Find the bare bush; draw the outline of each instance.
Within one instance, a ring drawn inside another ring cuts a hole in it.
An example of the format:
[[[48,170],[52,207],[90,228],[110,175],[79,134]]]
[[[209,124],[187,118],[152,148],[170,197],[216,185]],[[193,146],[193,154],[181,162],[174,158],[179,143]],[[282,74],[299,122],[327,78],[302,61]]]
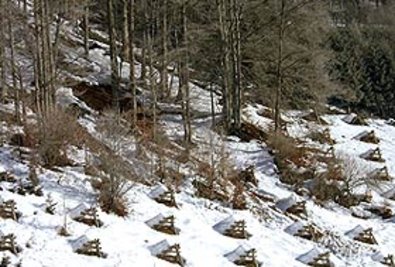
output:
[[[311,192],[315,199],[319,202],[323,202],[331,200],[333,201],[337,199],[341,194],[341,190],[339,189],[338,184],[328,179],[328,176],[329,172],[326,172],[313,179],[313,184],[311,188]]]
[[[25,125],[25,135],[26,141],[24,142],[37,149],[37,152],[44,166],[49,167],[67,165],[70,163],[67,157],[67,149],[69,145],[74,145],[81,146],[84,142],[84,133],[81,126],[77,122],[76,118],[59,109],[55,109],[47,114],[45,118],[39,122],[39,126],[31,125]]]
[[[380,185],[380,181],[371,177],[368,177],[368,173],[372,170],[365,165],[357,161],[357,159],[346,155],[340,155],[339,158],[341,164],[341,168],[343,176],[344,177],[342,181],[343,186],[343,190],[350,193],[354,193],[354,191],[360,187],[372,188],[376,188]]]
[[[300,146],[296,140],[290,137],[284,135],[280,133],[270,133],[268,140],[268,144],[272,150],[274,154],[274,160],[279,170],[281,175],[280,180],[285,183],[294,185],[295,184],[299,184],[307,179],[312,178],[313,171],[307,168],[306,167],[306,156],[307,152],[305,148]],[[304,169],[298,170],[299,167],[303,167]]]
[[[133,171],[120,157],[110,153],[103,153],[99,156],[101,164],[101,169],[104,174],[100,178],[100,183],[96,183],[96,187],[99,189],[98,201],[103,211],[110,213],[112,212],[120,216],[126,216],[128,213],[128,208],[126,196],[127,192],[131,190],[134,185],[133,178],[136,175],[131,171]]]
[[[207,150],[202,151],[205,155],[209,155],[209,158],[204,159],[197,161],[197,174],[204,179],[198,179],[194,181],[194,185],[197,190],[196,194],[200,197],[202,197],[213,200],[218,200],[224,202],[228,202],[231,198],[229,190],[232,186],[231,182],[238,179],[234,179],[234,177],[237,173],[235,168],[226,149],[224,142],[219,140],[214,143],[214,135],[210,135],[210,142],[207,147]]]
[[[331,138],[328,132],[324,131],[312,131],[306,136],[309,138],[313,141],[318,142],[321,144],[333,144],[334,142]]]
[[[304,156],[304,151],[302,147],[299,147],[295,139],[280,133],[271,133],[269,136],[267,144],[273,149],[276,156],[281,162],[290,161],[296,164],[302,160]]]
[[[131,126],[129,122],[122,119],[120,115],[115,112],[111,111],[106,111],[102,117],[98,121],[96,129],[100,135],[99,137],[102,142],[107,145],[110,149],[116,153],[121,153],[123,149],[124,149],[128,142],[127,138],[131,130]]]
[[[367,191],[371,189],[379,186],[379,181],[368,177],[369,169],[360,163],[354,158],[345,155],[341,155],[337,158],[335,158],[329,163],[326,171],[315,178],[314,178],[311,192],[318,201],[325,201],[332,200],[345,207],[350,207],[358,204],[362,201],[368,201],[369,196],[365,194],[356,194],[357,190],[362,188]]]
[[[100,151],[99,155],[100,169],[102,171],[100,174],[100,183],[96,179],[94,185],[99,190],[98,201],[103,211],[110,213],[114,213],[120,216],[127,216],[128,212],[128,207],[126,195],[133,187],[137,177],[134,164],[129,162],[122,157],[123,152],[130,146],[129,134],[130,130],[130,126],[127,122],[123,121],[119,115],[109,111],[106,116],[102,117],[98,124],[97,130],[99,131],[101,140],[109,149]]]

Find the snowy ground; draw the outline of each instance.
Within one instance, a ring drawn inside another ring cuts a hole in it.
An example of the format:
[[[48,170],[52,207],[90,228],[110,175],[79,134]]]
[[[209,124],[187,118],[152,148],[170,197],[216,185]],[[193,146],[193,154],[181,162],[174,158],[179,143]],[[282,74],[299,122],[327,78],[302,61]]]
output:
[[[120,266],[170,266],[169,264],[152,256],[148,247],[165,239],[171,244],[180,243],[182,255],[187,261],[187,266],[234,266],[224,255],[242,245],[247,248],[256,248],[258,259],[266,266],[306,266],[295,259],[314,248],[328,250],[323,245],[291,236],[283,230],[294,222],[279,212],[269,209],[267,204],[262,204],[261,209],[267,212],[270,218],[264,220],[248,211],[236,211],[206,200],[196,198],[185,192],[177,194],[176,198],[179,208],[169,208],[154,201],[147,196],[151,189],[137,184],[128,196],[132,212],[128,218],[122,218],[100,212],[100,219],[105,223],[101,228],[91,227],[74,221],[67,215],[70,210],[82,202],[89,206],[95,203],[95,194],[89,183],[89,177],[83,174],[81,168],[70,168],[57,172],[43,169],[40,177],[45,197],[22,196],[3,190],[0,196],[5,200],[12,199],[16,201],[19,211],[23,214],[18,222],[11,220],[0,220],[0,229],[5,234],[15,232],[18,244],[24,249],[17,256],[2,252],[11,256],[14,262],[22,261],[23,266]],[[331,255],[331,259],[339,266],[381,266],[379,262],[374,262],[371,258],[377,250],[386,255],[395,250],[395,243],[391,235],[395,230],[394,224],[380,219],[363,220],[352,217],[350,211],[336,207],[332,209],[319,207],[307,199],[308,220],[324,230],[331,231],[343,248],[338,248],[339,253]],[[279,199],[290,196],[292,192],[279,182],[273,162],[264,145],[254,141],[247,143],[232,138],[226,142],[226,148],[237,167],[255,165],[259,183],[258,188],[274,195]],[[395,128],[386,124],[382,121],[371,121],[369,126],[351,126],[343,122],[340,116],[326,116],[331,123],[329,127],[336,142],[335,149],[351,156],[357,156],[373,146],[351,139],[361,131],[374,129],[381,140],[379,145],[391,174],[395,175],[393,159]],[[230,216],[247,221],[247,229],[253,236],[247,240],[239,240],[223,236],[212,228],[216,223]],[[71,242],[83,235],[92,238],[99,238],[108,257],[104,259],[73,254]],[[171,236],[151,230],[144,222],[159,214],[176,216],[176,226],[181,230],[179,235]],[[26,177],[28,168],[26,164],[17,160],[12,152],[13,148],[6,145],[0,148],[0,168],[9,171],[19,177]],[[344,234],[358,225],[372,227],[379,245],[364,245],[352,240]],[[202,146],[207,145],[210,131],[209,122],[197,124],[195,142],[201,141]],[[45,200],[49,194],[58,203],[55,215],[50,215],[44,212]],[[57,230],[63,223],[65,216],[71,237],[62,237],[57,234]],[[12,185],[3,181],[0,186],[6,188]],[[374,201],[383,201],[377,192]],[[163,125],[170,123],[165,118]],[[387,200],[393,208],[394,203]]]
[[[106,267],[137,266],[174,266],[151,255],[150,247],[165,239],[171,244],[179,243],[187,266],[203,267],[208,266],[235,266],[225,255],[241,245],[246,248],[255,248],[262,266],[279,267],[298,267],[307,266],[296,259],[314,248],[324,252],[329,250],[324,245],[292,236],[284,231],[294,221],[277,210],[270,208],[274,203],[255,203],[253,211],[235,211],[218,203],[194,197],[192,188],[186,183],[185,190],[175,195],[178,208],[169,208],[152,200],[148,195],[152,188],[138,184],[128,194],[131,212],[127,219],[99,212],[100,219],[105,223],[99,228],[88,226],[70,219],[70,210],[80,204],[94,205],[96,195],[89,182],[91,177],[85,175],[81,167],[69,167],[54,171],[41,169],[40,179],[44,193],[43,197],[18,195],[5,190],[13,185],[7,182],[1,182],[0,197],[5,200],[14,199],[22,216],[18,221],[0,219],[0,230],[3,234],[14,233],[18,244],[23,248],[17,256],[7,252],[0,252],[0,257],[8,255],[14,263],[22,261],[22,266],[32,267],[55,266],[101,266]],[[378,219],[364,220],[352,217],[349,210],[334,205],[322,208],[307,199],[307,221],[315,223],[321,229],[332,233],[326,241],[331,242],[331,260],[338,266],[382,266],[382,264],[373,260],[372,256],[379,251],[386,255],[395,251],[395,241],[392,236],[395,231],[395,223]],[[210,151],[224,147],[236,168],[254,165],[259,184],[257,190],[269,193],[280,199],[293,195],[286,185],[281,184],[276,173],[276,167],[264,144],[255,141],[243,142],[234,137],[225,140],[212,131],[210,119],[200,118],[193,122],[194,135],[193,140],[196,145],[193,151],[200,158],[208,157]],[[357,156],[378,145],[365,144],[352,138],[364,130],[374,129],[381,141],[379,145],[390,174],[395,176],[395,128],[386,124],[381,120],[370,120],[368,126],[352,126],[342,121],[343,115],[328,115],[330,133],[336,142],[335,151],[355,158],[362,164],[374,167],[385,165],[381,163],[370,163]],[[21,162],[15,154],[14,147],[6,145],[0,147],[0,171],[8,171],[20,179],[26,178],[28,171],[28,162]],[[253,236],[245,241],[223,236],[212,227],[229,216],[246,221],[247,229]],[[73,252],[72,242],[85,234],[89,239],[100,238],[104,252],[108,254],[106,259],[79,255]],[[180,230],[179,235],[171,236],[153,230],[145,222],[160,213],[164,215],[174,215],[176,225]],[[108,58],[102,48],[92,51],[89,65],[96,73],[83,78],[91,82],[97,82],[97,77],[108,77]],[[352,240],[344,234],[358,225],[366,228],[371,227],[379,245],[366,245]],[[192,89],[192,108],[205,113],[210,113],[210,93],[193,84]],[[178,139],[182,132],[182,125],[178,116],[163,116],[160,123],[172,140]],[[302,138],[313,129],[321,129],[323,127],[291,117],[290,134]],[[243,113],[244,118],[266,130],[271,121],[258,115],[256,107],[250,106]],[[58,203],[55,215],[44,213],[46,198],[50,195]],[[393,184],[387,184],[384,189],[373,192],[374,202],[381,203],[385,201],[393,209],[395,202],[381,198],[380,194],[391,188]],[[79,101],[70,94],[70,89],[64,88],[58,92],[63,104]],[[71,237],[62,237],[56,233],[66,218]],[[81,120],[91,133],[95,134],[95,118]],[[125,79],[129,70],[126,63],[123,69]],[[79,55],[69,51],[70,60]],[[78,161],[84,163],[81,155]],[[216,113],[221,107],[216,105]]]

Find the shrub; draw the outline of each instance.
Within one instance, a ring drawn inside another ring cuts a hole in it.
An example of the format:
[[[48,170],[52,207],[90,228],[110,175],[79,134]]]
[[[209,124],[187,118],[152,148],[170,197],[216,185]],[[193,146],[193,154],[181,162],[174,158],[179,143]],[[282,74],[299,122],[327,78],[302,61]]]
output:
[[[99,196],[98,201],[102,210],[108,213],[112,212],[117,215],[122,217],[126,217],[127,216],[129,212],[126,198],[122,198],[120,197],[114,196],[111,194],[111,190],[108,188],[103,188],[99,191],[101,192]]]
[[[327,201],[331,200],[334,201],[340,205],[348,208],[352,206],[357,205],[362,201],[367,201],[368,195],[357,195],[354,190],[361,186],[370,188],[379,186],[378,182],[366,176],[368,170],[357,162],[356,159],[342,155],[338,158],[335,158],[329,163],[326,171],[315,178],[314,178],[311,192],[317,200],[323,201]]]
[[[341,192],[341,191],[336,183],[330,182],[328,178],[328,172],[326,172],[313,179],[312,183],[311,192],[315,199],[321,202],[330,201],[330,200],[334,201],[340,196]]]
[[[99,190],[98,198],[98,202],[103,211],[109,213],[113,213],[123,217],[128,215],[128,208],[126,196],[126,193],[131,190],[134,184],[135,177],[134,170],[129,167],[126,162],[124,162],[122,158],[109,152],[104,152],[99,156],[101,164],[100,166],[103,173],[100,178],[100,182],[96,179],[92,185]]]
[[[312,177],[313,171],[307,168],[307,162],[306,158],[307,150],[303,147],[299,146],[297,141],[292,138],[280,133],[273,133],[269,135],[268,144],[274,152],[274,161],[277,166],[280,173],[280,180],[285,183],[293,185],[298,184]],[[301,166],[304,169],[300,169]]]
[[[291,162],[298,166],[302,166],[304,164],[305,154],[305,148],[299,146],[295,139],[285,135],[281,133],[273,133],[270,134],[267,142],[270,147],[274,150],[275,157],[279,164],[286,163],[288,166],[287,162]]]
[[[324,131],[311,131],[307,137],[311,139],[313,141],[318,142],[321,144],[333,144],[334,142],[330,137],[330,135]]]
[[[39,121],[38,125],[33,125],[25,124],[25,139],[24,143],[29,146],[37,149],[37,152],[44,166],[48,167],[69,165],[70,163],[67,157],[67,150],[68,146],[73,144],[81,147],[84,142],[84,132],[82,128],[77,122],[76,118],[66,113],[59,109],[55,109],[46,115],[46,117]]]

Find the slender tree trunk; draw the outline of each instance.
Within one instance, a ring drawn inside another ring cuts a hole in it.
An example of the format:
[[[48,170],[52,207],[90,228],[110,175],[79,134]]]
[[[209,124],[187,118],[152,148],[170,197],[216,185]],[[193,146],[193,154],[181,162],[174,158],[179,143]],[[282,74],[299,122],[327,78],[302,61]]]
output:
[[[134,50],[135,20],[135,0],[129,0],[129,24],[130,22],[129,29],[129,50],[128,48],[129,53],[130,71],[129,75],[130,81],[130,89],[132,93],[133,103],[133,123],[135,127],[137,123],[137,89],[134,64],[135,58]]]
[[[146,77],[146,69],[147,65],[146,58],[147,50],[146,52],[147,42],[148,33],[147,26],[148,22],[149,24],[148,17],[148,6],[146,1],[143,1],[142,6],[144,15],[143,18],[143,22],[145,26],[143,32],[142,50],[142,54],[141,69],[140,80],[145,81]]]
[[[4,31],[5,27],[5,9],[4,0],[0,0],[0,70],[0,90],[1,88],[0,97],[0,102],[4,102],[7,96],[6,71],[6,67],[5,50],[5,35]]]
[[[47,81],[49,90],[48,95],[48,107],[51,109],[55,107],[55,96],[56,92],[55,83],[56,76],[55,69],[55,62],[54,55],[53,46],[51,38],[51,31],[50,26],[51,28],[50,17],[50,13],[48,0],[44,0],[44,16],[45,30],[44,32],[46,40],[47,50],[47,56],[46,54],[48,64],[48,68],[47,73],[48,79]]]
[[[280,13],[279,23],[278,30],[278,57],[276,74],[277,84],[275,100],[275,131],[278,132],[280,128],[280,102],[281,100],[283,75],[282,73],[283,49],[284,27],[284,16],[285,4],[285,0],[281,0]]]
[[[24,14],[28,15],[27,14],[27,0],[23,0],[23,8]]]
[[[232,115],[231,112],[231,102],[230,81],[229,76],[231,75],[230,64],[229,38],[227,9],[227,5],[226,0],[217,0],[218,13],[220,30],[221,42],[221,55],[222,83],[223,113],[225,128],[226,132],[230,129]]]
[[[88,0],[85,2],[83,18],[84,32],[84,47],[85,55],[88,59],[89,55],[89,40],[90,30],[89,23],[90,5],[90,1]]]
[[[162,50],[161,71],[161,93],[162,97],[166,95],[168,95],[168,82],[167,59],[168,55],[167,46],[167,37],[168,33],[167,26],[167,0],[163,0],[162,17],[162,21],[161,25],[162,33],[161,38],[162,36]]]
[[[16,68],[15,55],[14,36],[11,19],[9,17],[8,22],[8,32],[9,38],[10,58],[10,63],[12,75],[12,79],[13,83],[12,84],[14,96],[14,109],[16,121],[19,124],[21,124],[20,107],[20,99],[17,81],[17,75]]]
[[[184,141],[189,145],[192,141],[191,123],[190,104],[189,79],[189,72],[188,67],[189,55],[188,34],[187,19],[186,10],[187,0],[183,0],[182,3],[181,13],[182,23],[183,52],[181,54],[181,68],[180,79],[182,91],[182,101],[183,107],[184,113],[183,111],[184,117],[183,119],[184,123]]]
[[[40,28],[41,23],[40,22],[40,7],[39,0],[34,0],[34,36],[35,40],[34,69],[34,76],[35,86],[34,99],[37,112],[41,118],[43,115],[43,107],[44,109],[43,102],[44,97],[43,94],[43,83],[42,79],[43,75],[42,62],[42,54],[41,49],[42,51]]]
[[[114,10],[114,5],[113,0],[107,0],[107,12],[108,26],[110,42],[110,47],[111,69],[111,82],[112,90],[113,104],[113,108],[117,111],[115,112],[119,112],[118,89],[119,85],[118,62],[117,58],[116,35],[115,27]]]
[[[130,49],[129,40],[130,42],[129,35],[129,26],[130,28],[129,21],[128,12],[129,0],[122,0],[122,29],[123,35],[122,33],[123,41],[122,45],[123,51],[123,61],[129,61],[129,47]]]
[[[22,112],[22,121],[25,122],[26,122],[27,113],[26,110],[26,106],[27,94],[24,88],[22,72],[21,68],[19,66],[18,70],[19,86],[19,88],[21,92]]]
[[[241,33],[240,29],[241,17],[242,12],[241,7],[240,0],[233,0],[233,5],[232,9],[233,15],[233,34],[232,32],[233,38],[232,42],[233,44],[233,68],[234,80],[233,84],[234,88],[233,95],[233,121],[234,123],[233,127],[238,130],[241,126],[241,40]]]
[[[41,44],[40,42],[41,47],[40,52],[41,50],[41,64],[42,68],[41,72],[41,76],[43,95],[42,94],[43,100],[43,105],[42,103],[43,110],[42,110],[44,114],[48,113],[49,100],[48,79],[48,75],[49,71],[47,59],[48,52],[48,48],[46,34],[46,27],[44,18],[45,16],[44,5],[44,1],[46,0],[40,0],[39,2],[40,8],[40,12],[39,16],[40,20],[40,32]]]
[[[149,78],[149,84],[151,89],[153,100],[152,99],[153,121],[153,138],[156,142],[157,138],[157,86],[156,82],[155,77],[153,54],[154,53],[153,48],[154,23],[154,19],[153,10],[151,9],[149,20],[147,41],[148,49],[148,56]],[[152,7],[152,0],[150,0],[151,5]]]
[[[210,82],[209,88],[210,92],[211,108],[212,125],[212,129],[214,129],[216,125],[215,116],[215,104],[214,93],[214,89],[212,83]]]

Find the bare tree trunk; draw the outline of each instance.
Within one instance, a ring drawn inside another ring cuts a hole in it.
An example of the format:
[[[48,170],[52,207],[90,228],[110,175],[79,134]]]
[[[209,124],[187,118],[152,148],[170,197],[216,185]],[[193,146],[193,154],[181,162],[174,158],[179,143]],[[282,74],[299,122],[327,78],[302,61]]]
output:
[[[27,0],[23,0],[23,8],[24,14],[28,15],[27,14]]]
[[[218,11],[221,41],[221,52],[222,86],[223,109],[223,113],[225,128],[226,132],[230,129],[232,115],[231,112],[231,102],[230,81],[229,76],[231,75],[230,64],[229,38],[229,31],[227,11],[227,5],[226,0],[217,0]]]
[[[210,82],[209,88],[210,92],[211,109],[212,124],[212,128],[214,129],[216,125],[215,116],[215,106],[214,91],[212,83]]]
[[[154,24],[154,18],[153,11],[151,8],[150,18],[149,16],[148,33],[147,40],[148,50],[148,54],[149,80],[149,84],[151,89],[152,95],[153,101],[152,99],[153,119],[153,138],[156,142],[157,138],[157,86],[155,77],[155,73],[153,55],[154,51],[153,50],[153,46]],[[150,0],[151,5],[152,4],[152,0]]]
[[[184,141],[189,145],[192,141],[191,123],[190,108],[190,99],[189,84],[188,55],[189,51],[188,44],[188,32],[187,23],[186,8],[187,0],[183,0],[182,2],[181,15],[182,13],[183,48],[182,59],[180,60],[181,64],[180,75],[180,79],[182,91],[182,95],[183,99],[182,100],[183,107],[184,113],[183,111],[184,117],[183,119],[184,123]]]
[[[4,0],[0,0],[0,70],[0,90],[1,88],[0,97],[0,102],[4,102],[7,96],[6,71],[6,67],[5,50],[5,35],[4,31],[5,27],[5,11]]]
[[[140,80],[145,81],[146,77],[146,72],[147,62],[146,58],[147,50],[146,52],[147,42],[147,35],[150,33],[147,33],[147,24],[149,23],[148,20],[148,13],[147,9],[148,9],[146,0],[145,2],[144,0],[142,6],[144,15],[143,18],[143,22],[145,25],[143,32],[142,52],[141,69]]]
[[[50,109],[55,107],[55,81],[56,77],[55,70],[55,64],[53,46],[51,38],[51,31],[50,26],[51,28],[50,19],[50,13],[48,0],[44,0],[44,16],[45,30],[44,32],[46,40],[47,50],[47,56],[46,54],[48,64],[48,68],[47,72],[48,80],[47,80],[49,92],[48,93],[48,106]]]
[[[167,43],[167,37],[168,33],[167,26],[167,0],[163,0],[162,19],[161,25],[162,31],[162,50],[161,71],[161,95],[163,96],[168,95],[168,79],[167,62],[168,58]]]
[[[129,0],[129,24],[130,22],[129,29],[129,53],[130,71],[129,75],[130,81],[130,88],[132,93],[133,101],[133,123],[135,127],[137,123],[137,87],[135,75],[134,61],[135,61],[134,47],[135,15],[135,0]]]
[[[241,7],[240,0],[232,0],[232,14],[233,12],[232,19],[233,19],[232,23],[233,27],[232,32],[232,44],[233,52],[232,50],[233,58],[233,89],[234,87],[233,94],[233,128],[235,129],[239,129],[241,125],[241,64],[241,33],[240,29],[241,17],[242,12]]]
[[[26,122],[27,112],[26,113],[26,108],[27,94],[24,88],[22,72],[21,68],[19,66],[18,70],[19,86],[20,92],[21,90],[22,114],[22,121],[25,122]]]
[[[111,82],[112,90],[113,104],[113,108],[117,111],[115,112],[119,112],[118,90],[119,84],[118,62],[117,58],[116,37],[115,25],[114,12],[114,5],[113,0],[107,0],[107,12],[108,26],[110,41],[110,47],[111,69]]]
[[[129,61],[129,47],[130,49],[129,40],[130,42],[129,35],[129,29],[128,10],[129,0],[122,0],[122,27],[123,35],[122,33],[123,41],[122,45],[123,51],[123,61]]]
[[[45,114],[49,113],[48,112],[49,101],[48,78],[48,64],[47,60],[48,50],[47,40],[45,32],[46,25],[44,19],[45,15],[44,6],[44,1],[46,0],[39,0],[39,6],[40,11],[39,15],[40,23],[40,32],[41,44],[40,42],[41,48],[41,67],[42,65],[41,73],[42,91],[43,103],[42,108],[43,106],[42,112]]]
[[[277,70],[276,72],[277,84],[275,100],[275,131],[278,132],[280,127],[280,105],[282,90],[282,79],[283,81],[282,72],[283,50],[284,27],[284,16],[285,4],[285,0],[281,0],[280,14],[278,32],[278,53]]]
[[[85,56],[88,57],[89,57],[89,38],[90,32],[89,23],[90,5],[90,0],[88,0],[85,2],[83,18],[84,32],[84,44]]]
[[[42,51],[40,28],[41,23],[40,22],[40,5],[39,0],[34,0],[34,7],[33,5],[34,13],[34,31],[35,41],[34,70],[35,90],[34,94],[35,105],[38,113],[41,117],[44,112],[44,104],[43,85],[44,83],[42,79],[43,76],[42,55],[41,49]]]
[[[20,107],[20,100],[18,87],[17,80],[16,66],[15,57],[14,36],[11,19],[9,17],[8,19],[8,33],[9,37],[10,57],[10,62],[12,75],[14,99],[14,109],[16,121],[19,124],[21,124]]]

